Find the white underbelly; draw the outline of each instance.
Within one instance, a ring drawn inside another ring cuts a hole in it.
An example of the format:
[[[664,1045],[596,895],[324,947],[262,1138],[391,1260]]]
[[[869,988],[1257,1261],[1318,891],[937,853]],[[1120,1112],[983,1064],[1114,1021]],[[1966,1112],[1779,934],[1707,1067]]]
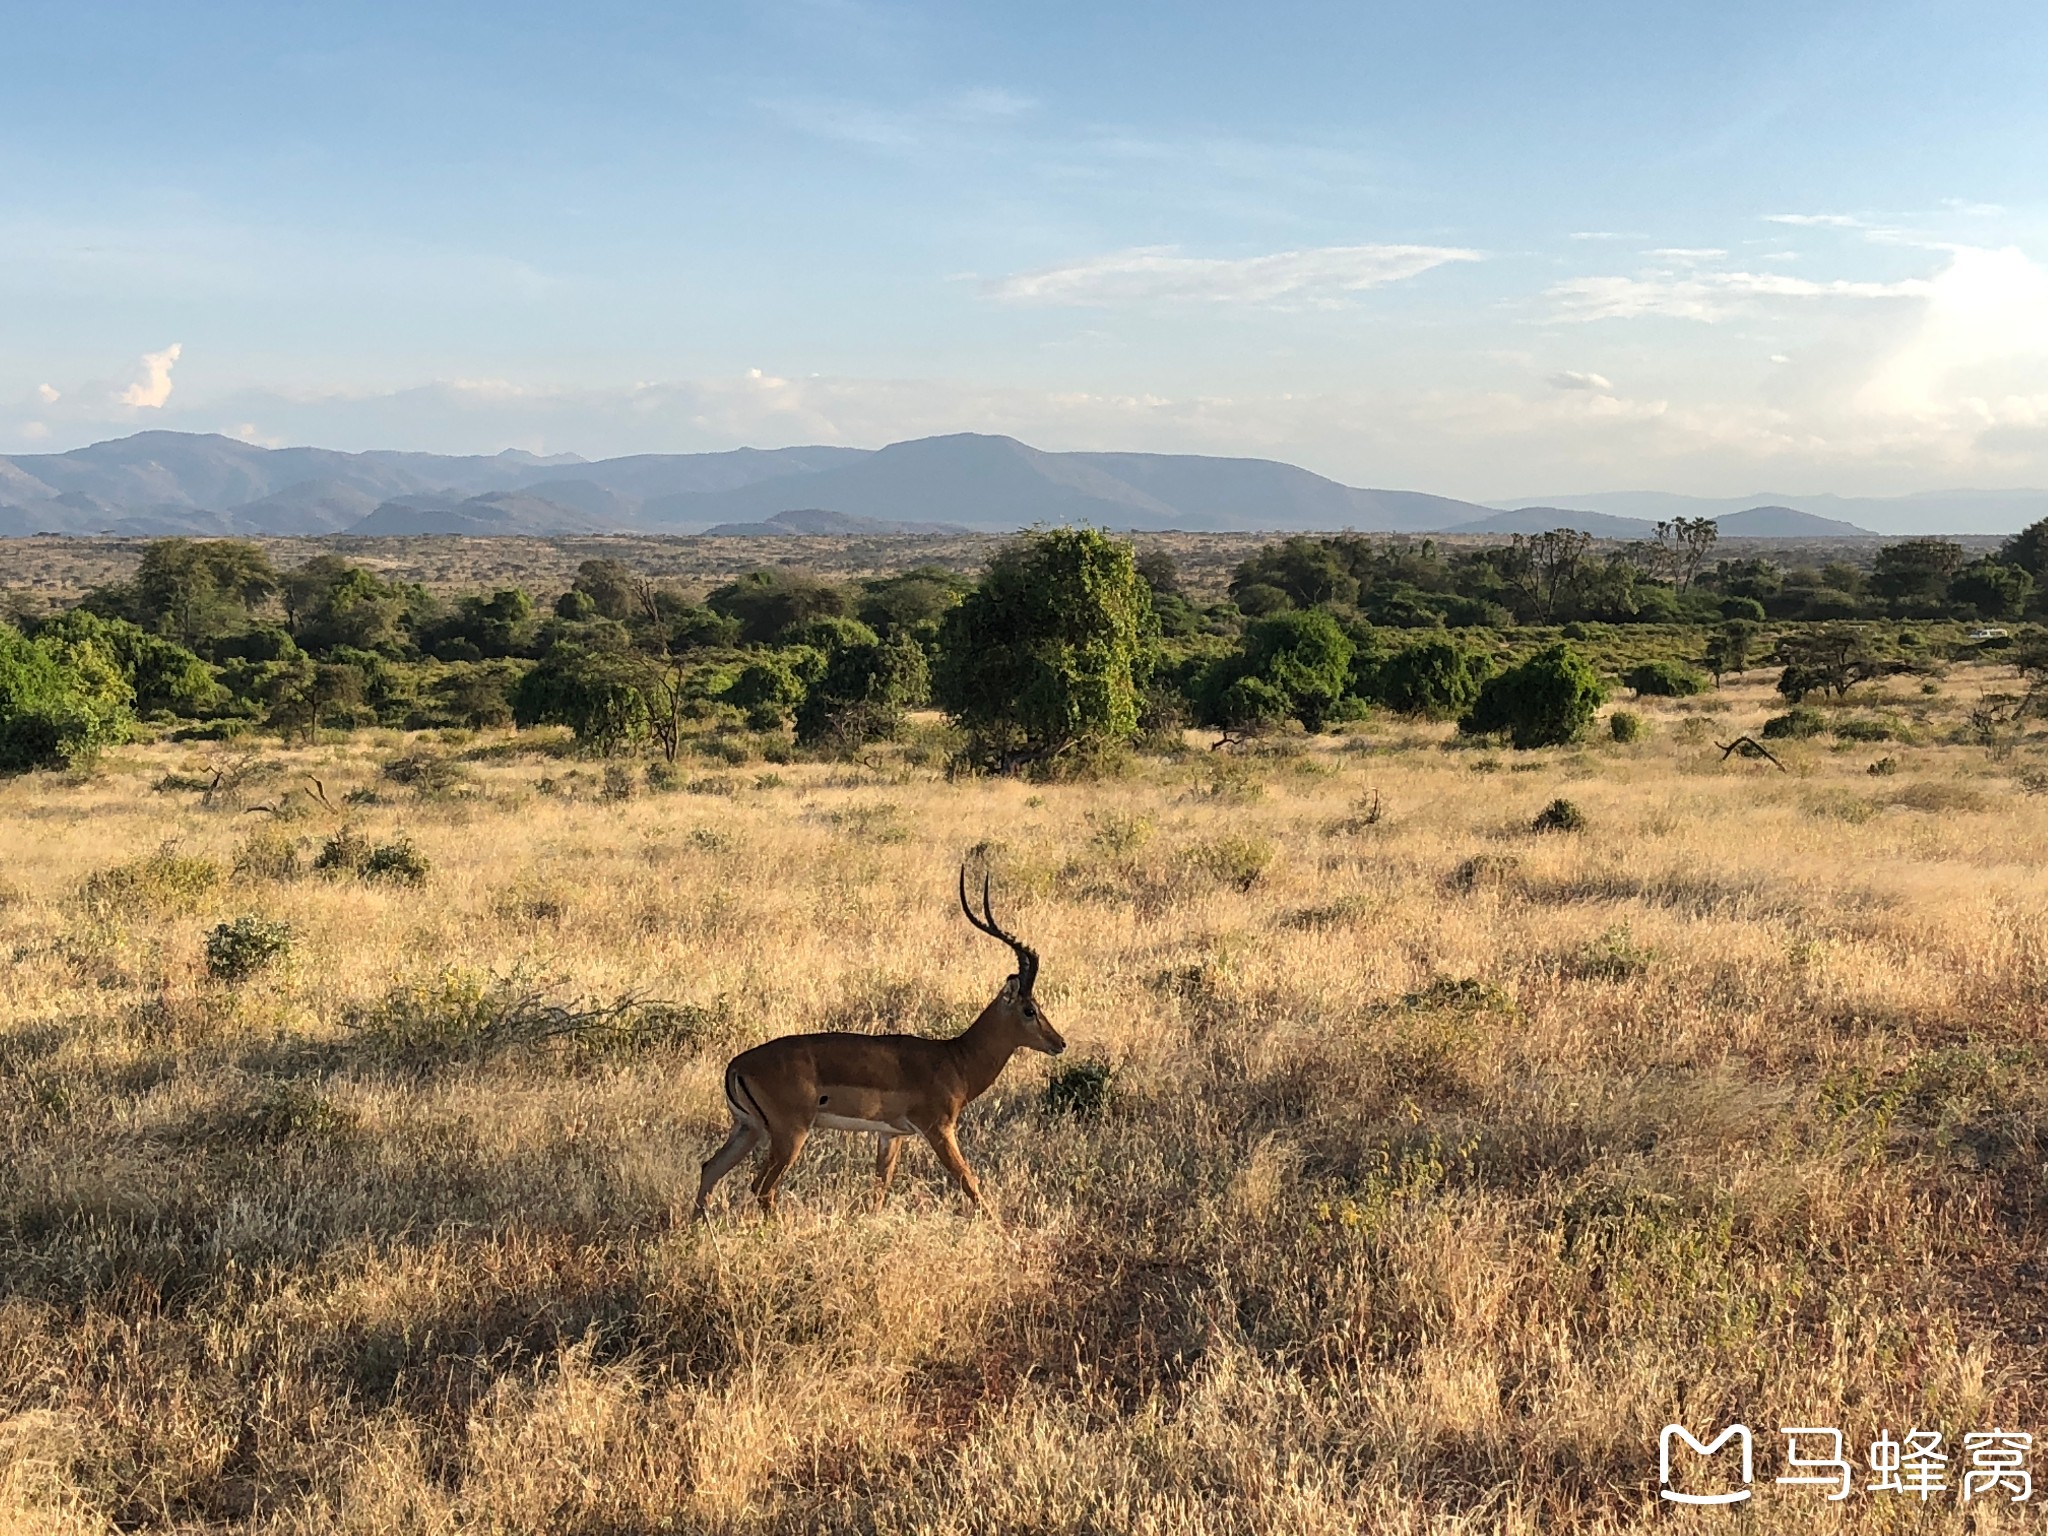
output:
[[[813,1122],[814,1126],[826,1129],[873,1133],[888,1136],[910,1135],[915,1129],[907,1124],[893,1124],[826,1113],[819,1113]]]

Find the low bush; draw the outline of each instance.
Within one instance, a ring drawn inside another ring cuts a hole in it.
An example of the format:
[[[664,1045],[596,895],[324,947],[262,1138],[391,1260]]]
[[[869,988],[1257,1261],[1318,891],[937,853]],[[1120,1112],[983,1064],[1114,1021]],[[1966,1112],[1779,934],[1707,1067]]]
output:
[[[221,882],[222,872],[211,860],[177,854],[175,843],[166,842],[153,854],[94,873],[84,884],[83,895],[88,905],[105,912],[151,911],[156,912],[186,911],[198,905]]]
[[[1703,692],[1708,686],[1708,679],[1698,671],[1681,663],[1667,660],[1656,660],[1642,663],[1629,669],[1622,677],[1623,683],[1639,697],[1688,697]]]
[[[430,861],[408,838],[400,837],[391,842],[375,845],[359,871],[365,879],[388,879],[402,884],[417,885],[424,884],[430,872]]]
[[[1869,716],[1850,716],[1837,719],[1832,726],[1833,734],[1841,741],[1872,743],[1897,740],[1900,734],[1894,725],[1880,718]]]
[[[1518,751],[1568,743],[1579,738],[1607,693],[1594,669],[1568,644],[1559,643],[1485,682],[1472,709],[1459,721],[1458,730],[1465,735],[1504,735]]]
[[[1767,739],[1808,739],[1818,735],[1827,729],[1827,721],[1819,711],[1805,706],[1795,706],[1784,714],[1768,718],[1761,727],[1760,735]]]
[[[413,885],[424,884],[430,871],[429,859],[407,838],[402,836],[386,843],[374,843],[352,828],[344,827],[329,838],[315,857],[314,868],[324,873],[354,875],[364,879],[386,879]]]
[[[1114,1070],[1108,1062],[1100,1060],[1086,1060],[1056,1070],[1048,1077],[1043,1094],[1043,1106],[1048,1113],[1086,1119],[1099,1117],[1110,1103]]]
[[[1272,844],[1263,839],[1232,836],[1188,846],[1180,855],[1180,862],[1187,871],[1239,891],[1249,891],[1272,861],[1275,851]]]
[[[358,874],[370,856],[373,846],[368,839],[352,827],[344,826],[325,841],[313,860],[313,869],[325,873]]]
[[[1583,830],[1587,824],[1586,817],[1580,808],[1571,800],[1561,797],[1550,802],[1532,823],[1532,829],[1539,832],[1577,832]]]
[[[1501,887],[1507,885],[1519,870],[1520,858],[1511,854],[1479,854],[1462,861],[1450,877],[1449,884],[1456,889],[1466,891]]]
[[[237,850],[232,867],[234,878],[247,881],[288,881],[298,877],[302,869],[300,846],[297,840],[273,828],[265,827],[249,834]]]
[[[246,981],[274,962],[288,955],[293,947],[293,934],[288,924],[248,914],[218,925],[208,935],[205,947],[206,972],[215,980],[232,985]]]
[[[1628,711],[1616,710],[1609,716],[1609,731],[1612,740],[1618,743],[1629,743],[1641,739],[1644,734],[1644,721],[1640,715]]]

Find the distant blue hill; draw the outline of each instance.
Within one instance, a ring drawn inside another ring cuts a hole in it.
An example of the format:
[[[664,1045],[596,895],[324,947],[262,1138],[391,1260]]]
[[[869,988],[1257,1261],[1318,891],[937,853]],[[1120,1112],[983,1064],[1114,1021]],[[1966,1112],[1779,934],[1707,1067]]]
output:
[[[1724,536],[1784,539],[2011,531],[2048,515],[2048,491],[1942,492],[1892,498],[1760,496],[1717,500],[1644,492],[1546,498],[1491,507],[1423,492],[1351,487],[1282,461],[1197,455],[1045,451],[1002,435],[960,434],[911,440],[872,450],[827,445],[690,454],[643,454],[596,461],[515,451],[486,456],[261,447],[224,436],[150,431],[65,452],[0,457],[0,537],[32,533],[233,534],[421,533],[788,532],[794,518],[843,519],[846,532],[889,528],[1002,532],[1036,524],[1089,523],[1125,531],[1329,531],[1506,534],[1569,526],[1611,539],[1644,539],[1656,519],[1714,516]]]

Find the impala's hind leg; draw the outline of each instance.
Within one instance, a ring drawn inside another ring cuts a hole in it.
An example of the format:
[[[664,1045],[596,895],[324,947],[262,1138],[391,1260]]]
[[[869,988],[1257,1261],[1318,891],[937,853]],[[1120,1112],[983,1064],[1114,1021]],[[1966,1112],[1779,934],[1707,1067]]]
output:
[[[695,1219],[702,1220],[707,1217],[709,1198],[719,1182],[740,1162],[753,1151],[762,1134],[748,1121],[735,1116],[732,1131],[723,1146],[703,1164],[695,1209]]]
[[[808,1127],[801,1126],[786,1134],[771,1134],[769,1151],[754,1181],[753,1189],[764,1212],[773,1216],[777,1202],[777,1185],[802,1148],[807,1137]]]

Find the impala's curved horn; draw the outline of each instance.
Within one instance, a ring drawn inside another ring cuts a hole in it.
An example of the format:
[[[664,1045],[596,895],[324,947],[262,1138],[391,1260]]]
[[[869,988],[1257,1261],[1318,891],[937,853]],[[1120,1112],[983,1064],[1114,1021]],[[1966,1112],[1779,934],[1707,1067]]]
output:
[[[1017,956],[1019,997],[1029,1000],[1039,965],[1039,959],[1035,951],[1002,929],[993,916],[990,891],[991,877],[985,873],[982,897],[982,915],[977,917],[970,902],[967,886],[967,872],[964,863],[959,873],[959,897],[963,911],[972,926],[1009,946]]]

